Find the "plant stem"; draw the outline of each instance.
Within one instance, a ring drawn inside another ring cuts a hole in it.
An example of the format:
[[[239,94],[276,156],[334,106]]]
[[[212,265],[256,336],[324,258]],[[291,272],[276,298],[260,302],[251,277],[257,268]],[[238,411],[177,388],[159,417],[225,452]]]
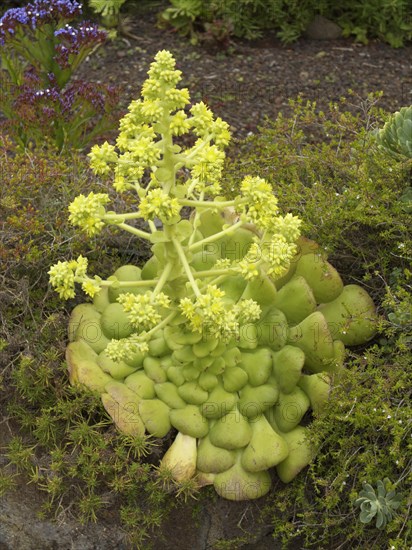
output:
[[[174,319],[174,318],[178,313],[178,311],[173,311],[164,319],[157,325],[147,332],[146,337],[146,339],[159,330],[166,326],[170,321]]]
[[[221,209],[235,205],[235,200],[223,201],[213,201],[215,202],[201,200],[179,199],[179,204],[183,206],[196,207],[202,206],[215,209]]]
[[[127,281],[119,281],[117,282],[113,280],[104,280],[100,283],[102,287],[108,287],[112,286],[115,282],[119,288],[128,287],[139,287],[152,286],[156,285],[157,281],[158,280],[149,280]],[[83,279],[85,280],[81,282],[83,282],[87,281],[87,279]]]
[[[227,277],[231,275],[231,273],[227,273],[226,275],[222,275],[216,278],[209,282],[208,281],[208,285],[217,285],[224,281]]]
[[[221,269],[215,269],[200,271],[196,272],[196,277],[200,278],[204,278],[217,276],[224,275],[232,275],[236,272],[230,268],[225,268]]]
[[[148,222],[150,229],[153,232],[151,233],[155,233],[157,230],[156,226],[152,220],[148,220]]]
[[[198,210],[195,210],[194,216],[193,219],[193,230],[191,235],[190,236],[188,244],[190,246],[193,244],[196,234],[197,227],[200,214]],[[204,192],[202,191],[199,197],[199,200],[203,201],[204,197]]]
[[[179,242],[176,238],[172,238],[172,241],[178,254],[187,276],[193,290],[197,298],[202,294],[201,293],[196,282],[194,278],[189,264],[183,249]]]
[[[244,222],[240,221],[219,232],[201,240],[194,243],[189,247],[189,251],[193,252],[194,251],[200,248],[205,244],[216,241],[220,238],[225,236],[234,230],[242,226]]]
[[[138,212],[131,212],[133,213],[116,214],[112,214],[112,213],[104,215],[103,219],[108,220],[115,220],[117,219],[121,220],[134,219],[141,218],[141,214]]]
[[[149,240],[151,239],[151,234],[138,229],[124,223],[121,223],[116,226],[135,235],[142,238]]]
[[[163,270],[163,271],[160,277],[157,282],[156,286],[153,292],[153,299],[159,294],[167,281],[168,278],[171,272],[173,266],[172,262],[168,262]]]

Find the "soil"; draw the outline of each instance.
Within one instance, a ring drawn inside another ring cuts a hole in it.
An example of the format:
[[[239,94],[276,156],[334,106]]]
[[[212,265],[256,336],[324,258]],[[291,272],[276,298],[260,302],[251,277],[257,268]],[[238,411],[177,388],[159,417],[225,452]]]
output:
[[[301,94],[303,98],[317,101],[321,109],[331,101],[336,101],[351,88],[359,97],[358,101],[353,100],[353,109],[357,108],[369,92],[382,90],[384,94],[380,104],[385,109],[393,111],[412,103],[412,45],[397,50],[375,40],[366,46],[344,39],[314,41],[304,37],[293,45],[285,46],[271,33],[254,42],[237,41],[232,43],[229,51],[221,50],[214,45],[194,46],[174,33],[156,28],[156,8],[130,17],[128,31],[137,38],[121,37],[98,50],[82,67],[79,76],[98,81],[115,83],[121,87],[120,109],[125,111],[130,101],[138,97],[150,63],[158,49],[168,49],[175,55],[179,69],[183,72],[183,85],[189,88],[193,101],[205,100],[215,114],[230,123],[235,139],[255,132],[266,117],[273,118],[279,113],[288,111],[288,99]],[[33,486],[26,486],[23,480],[16,491],[0,499],[0,550],[66,550],[119,549],[126,548],[122,528],[106,519],[96,524],[81,526],[68,513],[55,522],[38,520],[36,513],[43,499]],[[193,501],[177,506],[157,537],[151,541],[155,550],[202,550],[213,549],[217,540],[246,536],[247,542],[239,542],[238,548],[245,550],[281,549],[270,536],[271,528],[259,523],[259,512],[267,499],[242,503],[233,503],[216,497],[203,504],[195,522],[192,518]],[[10,435],[4,422],[0,424],[0,448],[5,445]]]
[[[230,124],[234,137],[241,138],[256,130],[264,121],[265,117],[275,118],[279,112],[287,113],[289,98],[296,98],[299,94],[305,99],[316,101],[319,108],[325,108],[330,101],[337,101],[351,89],[356,94],[352,102],[355,110],[370,92],[383,91],[383,96],[379,105],[392,112],[412,103],[412,44],[400,49],[394,49],[382,42],[372,41],[366,46],[343,38],[332,40],[312,40],[304,37],[294,44],[285,46],[270,32],[255,42],[237,40],[231,43],[228,50],[219,49],[218,45],[209,42],[194,46],[175,33],[156,27],[156,9],[136,16],[128,21],[127,30],[135,36],[135,40],[123,36],[103,47],[82,66],[79,76],[99,81],[114,83],[122,88],[120,105],[125,111],[130,101],[139,97],[141,86],[155,54],[162,49],[168,49],[176,58],[178,67],[183,73],[182,85],[189,88],[192,102],[204,100],[216,115],[221,117]]]

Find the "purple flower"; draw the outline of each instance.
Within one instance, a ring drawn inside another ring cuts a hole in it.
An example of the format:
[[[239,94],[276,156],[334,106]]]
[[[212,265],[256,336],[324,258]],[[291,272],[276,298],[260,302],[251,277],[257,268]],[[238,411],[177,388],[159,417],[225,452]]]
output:
[[[107,37],[106,31],[100,30],[97,25],[86,21],[81,24],[77,29],[67,24],[62,28],[55,31],[54,35],[62,41],[56,47],[57,54],[55,58],[56,62],[63,68],[66,68],[70,66],[70,56],[78,55],[83,48],[89,48],[93,47],[99,43],[103,43]]]
[[[62,28],[55,31],[54,35],[61,38],[67,43],[73,45],[78,44],[81,46],[90,43],[103,42],[107,37],[107,32],[99,29],[98,26],[88,21],[84,21],[76,28],[73,27],[67,24]]]
[[[34,0],[34,2],[27,4],[25,8],[27,16],[29,16],[32,29],[37,27],[38,24],[54,22],[58,22],[66,20],[71,20],[82,13],[82,8],[80,3],[74,0]]]
[[[47,23],[61,24],[62,22],[71,20],[82,13],[81,4],[74,0],[35,0],[29,3],[24,7],[11,9],[6,12],[0,20],[0,45],[4,45],[8,38],[13,36],[16,32],[17,28],[27,26],[34,30],[40,25]]]
[[[97,113],[103,113],[109,109],[114,108],[118,100],[118,90],[113,86],[101,84],[94,82],[76,81],[64,91],[64,110],[69,110],[76,106],[76,103],[84,105],[87,104],[91,105]]]
[[[25,25],[29,24],[29,18],[26,12],[25,8],[15,8],[7,11],[0,20],[0,45],[3,45],[8,34],[14,36],[16,27],[20,25]]]
[[[61,98],[59,90],[56,88],[36,89],[29,84],[21,86],[21,92],[16,100],[16,107],[27,105],[35,106],[35,105],[45,101],[55,103],[61,103]]]

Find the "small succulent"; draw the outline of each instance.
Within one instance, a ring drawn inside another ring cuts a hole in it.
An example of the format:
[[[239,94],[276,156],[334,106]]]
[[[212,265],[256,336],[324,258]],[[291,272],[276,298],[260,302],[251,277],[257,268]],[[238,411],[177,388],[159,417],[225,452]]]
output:
[[[388,522],[392,520],[396,510],[399,508],[402,496],[396,494],[395,490],[387,490],[390,480],[386,478],[377,482],[377,494],[370,484],[363,482],[363,490],[360,491],[359,496],[353,504],[361,509],[359,518],[362,523],[370,523],[376,516],[376,528],[380,529],[384,529]]]
[[[412,106],[401,108],[399,112],[394,113],[378,133],[377,138],[379,145],[385,149],[389,153],[393,156],[400,159],[404,157],[408,159],[412,159]]]

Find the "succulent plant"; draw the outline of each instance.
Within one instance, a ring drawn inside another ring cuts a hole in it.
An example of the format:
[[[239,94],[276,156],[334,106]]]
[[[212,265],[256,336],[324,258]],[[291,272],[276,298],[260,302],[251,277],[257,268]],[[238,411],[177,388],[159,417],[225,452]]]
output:
[[[104,192],[78,196],[69,207],[71,221],[90,235],[97,235],[105,225],[112,224],[152,243],[152,256],[141,268],[125,264],[106,280],[88,275],[86,258],[56,264],[49,270],[51,282],[62,298],[74,297],[77,282],[94,300],[74,307],[69,324],[69,341],[66,354],[71,384],[82,384],[100,393],[104,406],[121,432],[138,437],[146,432],[161,439],[173,428],[179,433],[161,463],[179,482],[196,475],[200,485],[212,483],[220,496],[235,500],[258,498],[269,490],[271,483],[268,469],[275,466],[282,481],[289,482],[309,463],[315,452],[300,421],[310,408],[318,415],[325,408],[332,376],[343,368],[345,346],[367,342],[375,333],[376,317],[374,305],[366,291],[355,285],[344,286],[340,277],[316,243],[300,236],[300,220],[291,214],[281,215],[271,186],[260,177],[246,176],[240,183],[240,194],[231,202],[219,196],[225,149],[231,135],[225,122],[215,118],[203,102],[184,110],[189,101],[188,90],[175,88],[181,76],[169,51],[158,52],[142,91],[143,99],[131,103],[128,114],[121,120],[117,148],[107,143],[91,148],[91,166],[97,174],[113,174],[116,191],[137,193],[137,207],[134,212],[119,214],[106,210],[110,198]],[[192,130],[197,138],[186,150],[175,139]],[[131,224],[138,218],[145,220],[148,231]],[[182,218],[183,206],[192,210],[189,218]]]
[[[360,514],[359,518],[362,523],[370,523],[376,516],[376,528],[380,529],[384,529],[389,521],[391,521],[396,511],[399,507],[401,503],[401,496],[396,494],[395,490],[388,491],[387,487],[390,483],[390,479],[377,480],[377,494],[370,484],[363,482],[363,488],[359,494],[359,498],[354,502],[355,506],[360,507]]]
[[[377,137],[378,143],[393,156],[397,158],[403,158],[412,159],[412,106],[401,108],[399,112],[394,113],[385,124],[383,128],[378,132]]]

